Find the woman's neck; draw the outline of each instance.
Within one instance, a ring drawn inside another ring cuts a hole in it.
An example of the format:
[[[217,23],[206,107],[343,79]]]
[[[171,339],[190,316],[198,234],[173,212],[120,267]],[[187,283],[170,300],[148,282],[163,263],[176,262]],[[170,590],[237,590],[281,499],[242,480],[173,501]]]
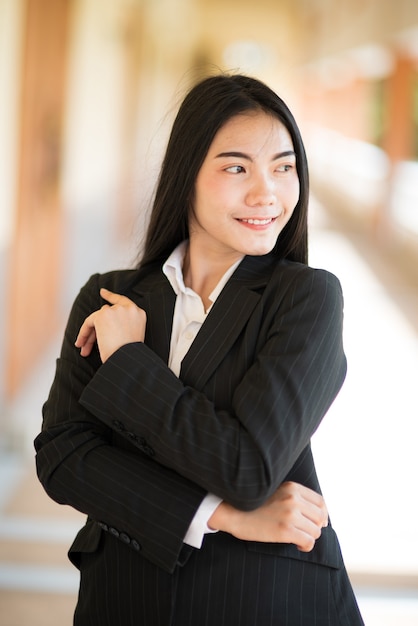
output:
[[[219,255],[211,255],[203,254],[191,244],[189,243],[185,256],[183,266],[183,278],[185,286],[190,288],[201,297],[206,311],[210,307],[211,303],[209,296],[215,288],[227,270],[243,256],[233,255],[227,257]]]

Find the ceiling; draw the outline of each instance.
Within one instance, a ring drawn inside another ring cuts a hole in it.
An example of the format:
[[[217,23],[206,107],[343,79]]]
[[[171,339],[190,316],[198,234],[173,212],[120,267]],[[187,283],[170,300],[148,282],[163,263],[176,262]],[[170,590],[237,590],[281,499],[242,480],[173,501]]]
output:
[[[234,40],[256,41],[271,47],[288,63],[297,65],[370,42],[377,43],[392,41],[393,37],[414,25],[418,27],[418,0],[233,0],[186,0],[186,5],[193,9],[194,15],[198,18],[195,22],[199,32],[199,38],[202,46],[206,46],[213,51],[223,50]]]

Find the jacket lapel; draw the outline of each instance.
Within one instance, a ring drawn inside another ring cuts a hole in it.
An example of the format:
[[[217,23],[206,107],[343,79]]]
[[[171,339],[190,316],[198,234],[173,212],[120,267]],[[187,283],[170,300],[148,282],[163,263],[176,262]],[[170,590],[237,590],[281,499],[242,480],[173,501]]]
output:
[[[247,323],[260,299],[276,260],[267,255],[266,257],[245,257],[218,297],[188,352],[183,360],[181,370],[181,378],[187,384],[197,389],[202,389],[206,382],[214,372],[222,360],[229,351]]]
[[[147,320],[145,342],[155,353],[167,363],[169,355],[173,316],[176,296],[172,288],[164,274],[160,271],[156,271],[147,275],[131,288],[135,295],[133,298],[136,304],[145,310],[147,314]]]

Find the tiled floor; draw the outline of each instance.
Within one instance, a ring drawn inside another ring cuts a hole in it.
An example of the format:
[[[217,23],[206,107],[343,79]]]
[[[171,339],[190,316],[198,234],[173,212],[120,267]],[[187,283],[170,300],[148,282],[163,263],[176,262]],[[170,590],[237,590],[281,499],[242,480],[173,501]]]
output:
[[[371,253],[364,241],[346,236],[330,225],[318,209],[311,244],[311,265],[329,268],[341,278],[345,296],[345,344],[349,362],[349,373],[344,388],[314,438],[314,448],[319,474],[332,519],[340,538],[348,568],[352,573],[359,601],[367,626],[418,626],[418,535],[416,531],[418,514],[415,479],[418,474],[418,465],[415,451],[418,431],[417,420],[418,329],[413,323],[413,314],[418,315],[418,291],[378,255],[370,258]],[[35,477],[31,442],[40,425],[40,406],[47,392],[52,377],[57,346],[53,345],[49,349],[26,388],[3,419],[10,419],[14,426],[14,439],[19,442],[20,454],[9,454],[3,449],[0,459],[0,626],[70,626],[77,592],[77,573],[67,560],[66,553],[73,536],[84,520],[83,516],[67,507],[60,506],[49,500]]]

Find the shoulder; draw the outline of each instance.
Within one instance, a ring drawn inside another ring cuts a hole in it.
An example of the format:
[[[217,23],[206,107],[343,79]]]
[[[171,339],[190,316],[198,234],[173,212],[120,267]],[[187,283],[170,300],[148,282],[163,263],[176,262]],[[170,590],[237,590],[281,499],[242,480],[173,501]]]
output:
[[[150,268],[141,269],[128,269],[116,270],[105,273],[97,273],[92,275],[80,290],[80,295],[97,294],[102,287],[121,294],[130,297],[132,292],[144,287],[155,286],[166,279],[165,278],[160,268]]]
[[[132,286],[138,283],[138,270],[116,270],[105,273],[96,273],[90,276],[86,283],[80,289],[73,303],[72,312],[77,314],[86,316],[98,309],[102,306],[104,302],[100,295],[100,289],[105,288],[116,293],[129,296]]]
[[[339,279],[332,273],[324,269],[317,269],[307,265],[285,259],[278,259],[271,254],[265,256],[255,257],[246,257],[234,275],[235,284],[239,287],[244,285],[260,294],[264,302],[276,306],[284,300],[298,301],[302,299],[317,300],[332,300],[342,302],[342,291]]]
[[[273,308],[298,309],[324,314],[341,315],[343,308],[343,296],[340,281],[333,273],[323,269],[318,269],[299,263],[283,260],[276,264],[266,287],[265,298]]]
[[[304,264],[286,260],[281,260],[275,266],[271,275],[269,283],[272,287],[283,286],[287,286],[299,290],[309,290],[320,291],[324,290],[336,292],[341,294],[342,290],[339,279],[332,273],[327,270],[314,268]]]
[[[103,287],[116,292],[129,290],[132,283],[137,281],[138,277],[138,270],[115,270],[110,272],[93,274],[82,288],[81,291],[86,291],[97,290]]]
[[[320,287],[324,285],[341,292],[341,287],[339,279],[332,273],[324,269],[317,269],[305,264],[285,259],[277,259],[271,254],[263,256],[247,256],[234,274],[239,281],[243,281],[249,284],[254,283],[255,287],[264,285],[272,287],[291,285],[295,287],[302,287],[312,285]]]

